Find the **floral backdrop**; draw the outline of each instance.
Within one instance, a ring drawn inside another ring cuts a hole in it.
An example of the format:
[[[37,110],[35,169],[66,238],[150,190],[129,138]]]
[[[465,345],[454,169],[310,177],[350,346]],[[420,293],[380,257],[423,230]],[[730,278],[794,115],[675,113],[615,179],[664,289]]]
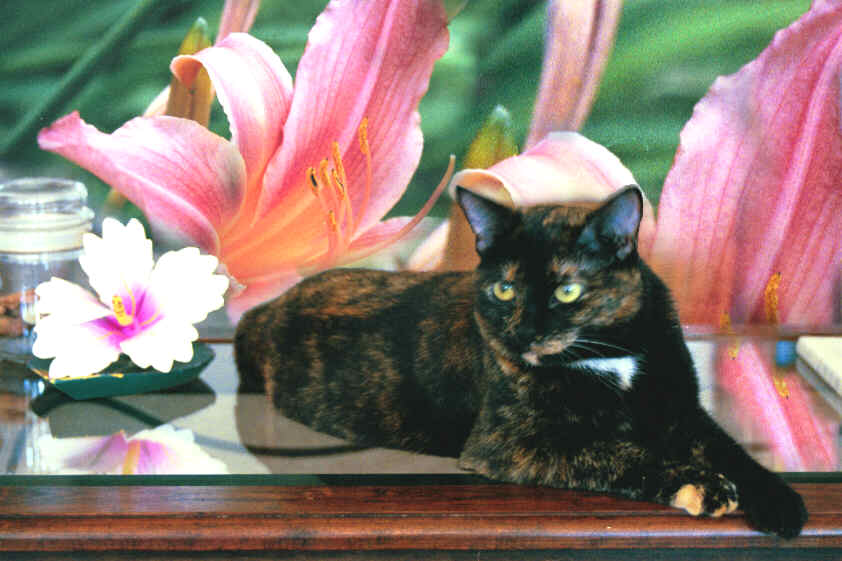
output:
[[[733,73],[760,53],[777,30],[787,26],[807,10],[810,0],[764,0],[762,10],[751,0],[691,0],[680,2],[638,0],[624,3],[614,46],[599,87],[597,97],[581,132],[617,153],[655,204],[678,145],[678,134],[696,105],[718,75]],[[526,139],[540,75],[547,10],[544,0],[471,0],[450,24],[451,39],[448,50],[434,68],[429,91],[420,104],[425,144],[420,166],[395,214],[405,214],[418,209],[440,178],[449,153],[457,155],[457,169],[480,125],[497,104],[503,104],[511,113],[515,137],[521,146]],[[171,78],[169,64],[190,25],[201,15],[214,32],[224,3],[220,0],[160,1],[133,33],[84,79],[77,91],[0,156],[0,173],[6,176],[39,173],[81,177],[89,188],[94,207],[100,207],[108,191],[97,179],[59,157],[39,150],[34,139],[39,127],[75,109],[100,130],[112,131],[144,110]],[[134,0],[14,0],[5,6],[6,15],[0,23],[0,45],[4,54],[0,63],[0,138],[7,139],[22,117],[58,84],[69,67],[138,3]],[[326,4],[325,0],[303,0],[295,2],[263,2],[250,32],[269,44],[294,76],[310,28]],[[213,110],[210,128],[226,135],[227,122],[218,105]],[[442,201],[435,213],[444,214],[447,206]]]
[[[107,168],[110,162],[131,160],[130,142],[115,156],[113,144],[133,134],[157,139],[192,138],[216,158],[206,174],[185,173],[174,181],[200,219],[180,230],[244,283],[246,307],[271,296],[304,274],[351,261],[398,233],[430,198],[452,153],[458,168],[489,168],[456,174],[460,183],[518,204],[551,200],[558,185],[583,186],[595,197],[617,189],[630,171],[649,199],[639,248],[675,291],[683,321],[727,332],[736,324],[825,328],[839,321],[839,275],[842,246],[842,190],[836,184],[842,164],[839,109],[842,50],[842,2],[834,0],[740,0],[551,2],[514,0],[429,3],[393,2],[388,7],[411,5],[416,22],[384,12],[386,3],[316,2],[263,2],[255,20],[238,26],[252,35],[219,36],[214,47],[170,64],[191,24],[201,15],[216,29],[222,1],[14,2],[3,22],[0,105],[0,176],[47,174],[80,178],[91,188],[91,206],[122,218],[143,217],[138,208],[114,202],[107,185],[49,151],[59,153],[106,178],[154,221],[177,215],[146,197],[146,191]],[[834,428],[814,417],[798,377],[783,384],[751,343],[721,351],[721,383],[761,431],[769,431],[774,446],[794,451],[783,468],[822,469],[838,464]],[[209,73],[227,115],[216,104],[206,123],[136,120],[177,73],[189,88],[201,67]],[[293,254],[297,235],[316,255],[283,255],[273,267],[289,267],[263,287],[268,273],[247,250],[278,233],[270,228],[248,229],[267,216],[296,226],[278,247]],[[396,82],[343,79],[366,70],[354,56],[380,57],[379,40],[354,42],[381,17],[400,34],[382,33],[386,64],[408,76]],[[245,67],[219,54],[226,51],[261,61],[267,70],[258,105],[243,103],[247,79],[228,85],[220,76]],[[302,106],[323,93],[355,117],[346,123],[316,121],[315,134],[301,121]],[[424,250],[425,261],[455,245],[460,229],[458,215],[452,215],[447,231],[435,233]],[[413,109],[430,73],[429,88],[419,105],[424,143],[417,171],[411,173],[419,154],[399,150],[417,137]],[[319,220],[282,213],[284,199],[266,176],[296,195],[291,209],[322,205]],[[502,122],[503,137],[490,152],[468,150],[482,126],[493,128]],[[287,121],[301,145],[283,163],[273,167],[270,154],[285,153]],[[346,36],[335,30],[359,15],[359,27]],[[445,196],[431,214],[445,217],[451,209]],[[142,154],[147,171],[159,163],[160,154]],[[408,100],[394,104],[399,111],[377,113],[393,97]],[[360,94],[373,122],[352,102]],[[583,137],[546,133],[556,130],[581,131]],[[369,193],[378,194],[376,211],[369,208]],[[234,216],[241,199],[249,216]],[[257,106],[267,114],[262,119],[246,109]],[[547,183],[523,189],[536,176]],[[196,195],[206,183],[208,202]],[[569,174],[570,167],[599,173]],[[345,54],[352,67],[348,74],[341,63]],[[365,189],[347,190],[349,180]],[[413,53],[414,44],[430,45]]]

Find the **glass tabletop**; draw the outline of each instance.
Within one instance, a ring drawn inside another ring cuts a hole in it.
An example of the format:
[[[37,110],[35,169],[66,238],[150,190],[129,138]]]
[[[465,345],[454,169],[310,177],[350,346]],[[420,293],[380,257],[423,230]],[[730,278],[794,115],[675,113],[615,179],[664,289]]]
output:
[[[0,475],[34,475],[101,472],[122,473],[128,464],[144,473],[321,474],[461,474],[455,459],[378,448],[363,449],[310,429],[279,414],[264,394],[237,393],[238,379],[230,342],[211,343],[215,358],[196,380],[177,388],[151,393],[76,401],[50,386],[22,365],[6,361],[0,363]],[[793,340],[782,343],[770,337],[733,337],[697,336],[688,342],[699,372],[702,404],[761,464],[780,472],[839,472],[842,468],[840,461],[842,398],[804,360],[794,360]]]

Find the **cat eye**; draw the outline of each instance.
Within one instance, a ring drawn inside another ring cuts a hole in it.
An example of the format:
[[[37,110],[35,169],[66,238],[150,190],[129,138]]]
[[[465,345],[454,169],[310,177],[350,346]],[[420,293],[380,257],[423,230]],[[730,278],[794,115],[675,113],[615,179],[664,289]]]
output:
[[[514,287],[511,283],[503,281],[499,281],[493,285],[493,293],[495,297],[499,300],[504,301],[508,301],[512,300],[515,296],[515,291]]]
[[[555,297],[560,303],[569,304],[577,300],[581,296],[583,289],[582,285],[578,283],[571,283],[569,284],[561,285],[556,288],[554,292]]]

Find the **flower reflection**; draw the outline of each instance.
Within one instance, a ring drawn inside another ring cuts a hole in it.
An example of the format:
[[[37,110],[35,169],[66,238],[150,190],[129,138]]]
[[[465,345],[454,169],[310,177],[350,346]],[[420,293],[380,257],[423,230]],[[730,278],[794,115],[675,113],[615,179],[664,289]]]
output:
[[[42,470],[49,473],[61,474],[160,475],[183,474],[225,474],[229,471],[223,462],[213,458],[196,444],[193,433],[188,429],[177,429],[170,425],[163,425],[154,429],[142,431],[128,438],[123,431],[105,437],[85,437],[57,438],[47,435],[41,437],[37,442]]]

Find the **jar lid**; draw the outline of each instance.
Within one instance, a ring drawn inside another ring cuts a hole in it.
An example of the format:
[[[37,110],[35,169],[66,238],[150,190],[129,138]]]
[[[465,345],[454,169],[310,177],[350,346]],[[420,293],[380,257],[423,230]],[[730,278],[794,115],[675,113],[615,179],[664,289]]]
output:
[[[81,182],[60,178],[36,177],[16,179],[0,184],[0,251],[18,253],[54,251],[81,247],[82,235],[89,230],[95,213],[86,206],[87,190]]]
[[[86,205],[87,197],[87,190],[81,182],[61,178],[39,177],[27,177],[13,180],[0,184],[0,217],[12,216],[24,213],[75,213]]]

